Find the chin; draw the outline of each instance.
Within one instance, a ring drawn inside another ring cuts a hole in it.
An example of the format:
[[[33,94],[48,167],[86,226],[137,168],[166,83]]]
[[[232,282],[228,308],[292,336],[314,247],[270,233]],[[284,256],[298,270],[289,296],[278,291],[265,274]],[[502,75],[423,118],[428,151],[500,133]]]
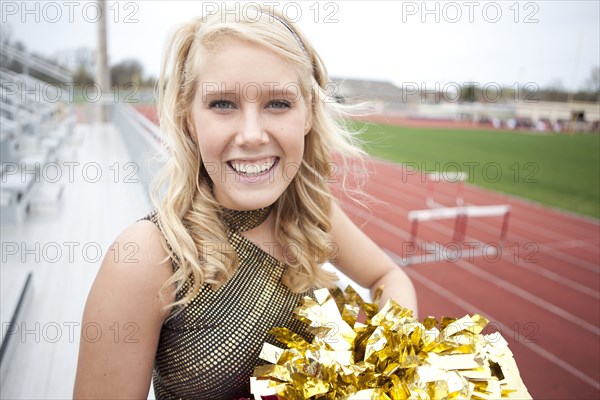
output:
[[[248,193],[248,191],[236,191],[232,193],[228,193],[225,201],[220,202],[224,207],[244,211],[254,210],[267,207],[275,203],[280,197],[283,191],[255,191],[258,193]]]

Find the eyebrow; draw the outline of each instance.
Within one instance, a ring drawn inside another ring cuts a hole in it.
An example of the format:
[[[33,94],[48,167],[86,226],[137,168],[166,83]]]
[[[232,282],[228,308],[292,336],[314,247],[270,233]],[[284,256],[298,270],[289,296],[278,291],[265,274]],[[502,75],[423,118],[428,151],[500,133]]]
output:
[[[262,86],[253,86],[253,89],[260,88],[261,92],[261,95],[256,97],[257,98],[265,97],[265,95],[271,98],[278,96],[291,97],[297,98],[300,92],[299,90],[299,86],[294,85],[289,88],[282,88],[284,87],[274,88],[267,86],[266,88]],[[242,88],[238,88],[234,90],[212,90],[202,94],[203,101],[207,101],[208,98],[212,99],[217,98],[229,98],[233,96],[237,98],[245,90]]]
[[[259,87],[261,91],[265,91],[269,93],[288,93],[292,91],[296,91],[293,89],[297,89],[297,86],[292,89],[289,88],[285,88],[266,89],[259,86],[251,86],[254,88]],[[232,94],[236,94],[245,89],[238,89],[240,88],[233,90],[213,90],[207,91],[206,95],[211,95]]]

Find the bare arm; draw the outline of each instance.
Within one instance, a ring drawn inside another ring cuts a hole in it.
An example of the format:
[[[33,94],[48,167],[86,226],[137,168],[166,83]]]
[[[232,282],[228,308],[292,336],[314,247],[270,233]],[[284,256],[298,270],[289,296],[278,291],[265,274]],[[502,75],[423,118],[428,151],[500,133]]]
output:
[[[351,221],[335,201],[332,206],[332,239],[338,246],[338,252],[333,263],[341,271],[361,286],[371,288],[371,295],[378,286],[384,285],[383,295],[380,304],[384,304],[388,298],[392,298],[402,306],[411,309],[417,316],[417,303],[415,289],[407,274],[399,267],[394,262],[388,255]]]
[[[83,315],[82,331],[74,393],[74,399],[147,398],[151,380],[154,361],[161,328],[167,313],[158,297],[159,289],[172,272],[170,262],[161,262],[167,255],[160,243],[160,232],[150,221],[140,221],[127,228],[115,241],[111,249],[119,249],[107,252],[99,271],[90,291]],[[174,298],[170,294],[165,296],[165,301],[170,302]]]

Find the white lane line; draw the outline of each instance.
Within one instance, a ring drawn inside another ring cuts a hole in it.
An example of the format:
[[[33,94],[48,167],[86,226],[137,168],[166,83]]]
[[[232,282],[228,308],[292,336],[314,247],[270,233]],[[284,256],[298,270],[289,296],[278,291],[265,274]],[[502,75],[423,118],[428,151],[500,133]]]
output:
[[[582,293],[593,297],[600,300],[600,292],[589,287],[557,273],[546,269],[542,267],[534,267],[522,262],[516,263],[509,259],[504,258],[504,260],[511,264],[542,276],[547,279],[552,280],[562,285],[569,287]],[[440,224],[434,222],[428,225],[433,227],[432,229],[449,236],[454,232]],[[471,221],[470,224],[491,234],[490,228],[485,224],[475,221]],[[552,257],[552,253],[557,251],[545,245],[536,243],[538,249],[543,248],[546,253]],[[600,273],[600,269],[596,266],[590,268],[582,267],[595,273]],[[395,192],[389,190],[385,188],[379,188],[384,192],[395,197]],[[523,243],[526,239],[510,233],[512,237],[520,238]],[[396,210],[392,210],[398,215],[401,216]],[[476,240],[468,236],[469,240]],[[570,256],[563,253],[558,253],[566,256]],[[399,208],[405,209],[401,207],[396,207]],[[572,262],[578,262],[577,260]]]
[[[526,270],[540,275],[547,279],[551,280],[580,292],[580,293],[588,295],[596,299],[600,299],[600,292],[578,282],[574,281],[559,274],[553,271],[546,269],[535,264],[526,263],[521,261],[517,263],[511,262],[515,265]]]
[[[479,268],[474,265],[463,260],[458,260],[455,265],[464,270],[509,292],[539,307],[582,328],[591,332],[597,336],[600,336],[600,328],[584,320],[573,315],[567,311],[532,294],[507,281]],[[388,223],[373,215],[372,214],[370,221],[392,234],[402,239],[406,240],[408,233]],[[358,216],[361,212],[351,206],[347,207]]]
[[[521,262],[516,263],[509,259],[503,258],[506,262],[528,271],[539,275],[545,278],[566,286],[583,294],[588,295],[596,299],[600,299],[600,292],[580,283],[563,276],[553,271],[537,266],[531,265],[527,263]],[[393,225],[379,219],[377,221],[373,220],[374,224],[398,236],[407,241],[410,239],[410,235],[405,231]],[[351,212],[362,217],[367,213],[359,211],[351,206],[345,205]],[[450,234],[451,230],[442,226],[434,229],[443,234]],[[473,241],[478,241],[473,238],[467,237],[466,240]],[[375,216],[369,216],[371,221]]]
[[[597,222],[593,218],[580,215],[570,211],[543,205],[521,197],[505,193],[499,193],[502,197],[507,198],[512,203],[521,207],[529,207],[523,211],[535,213],[535,217],[539,219],[544,217],[546,208],[552,211],[577,220],[582,221],[590,225],[594,225],[591,229],[597,229],[600,227]],[[408,177],[406,170],[401,163],[399,164],[379,159],[374,159],[374,161],[384,168],[397,169],[401,169],[398,171],[404,178]],[[467,182],[467,187],[475,196],[482,197],[486,197],[490,195],[487,193],[493,190],[481,187]],[[449,199],[455,199],[455,188],[450,188],[446,186],[450,190],[444,190],[442,186],[435,191],[439,194]],[[545,229],[549,236],[554,236],[556,241],[562,241],[566,237],[552,229]],[[520,221],[516,221],[517,225],[530,232],[531,224]],[[569,224],[570,228],[579,230],[577,226]],[[415,186],[414,182],[409,183],[406,179],[403,183],[409,184]],[[423,202],[424,197],[418,199]],[[506,201],[499,199],[500,203]],[[417,173],[422,173],[422,171],[417,171]],[[560,223],[561,227],[565,224]]]
[[[408,275],[428,288],[432,291],[465,310],[468,313],[477,313],[486,317],[489,321],[493,321],[494,325],[500,327],[501,332],[508,332],[512,331],[509,327],[500,322],[489,314],[444,288],[413,269],[409,268],[402,268]],[[535,343],[521,339],[521,335],[517,332],[519,336],[518,342],[543,358],[570,374],[580,379],[593,387],[597,390],[600,390],[600,382],[594,378],[579,370],[576,366],[572,365]],[[400,257],[392,253],[388,252],[397,263],[400,261]]]
[[[565,248],[584,248],[595,253],[600,253],[598,246],[598,242],[594,239],[574,239],[572,240],[566,241],[550,242],[545,244],[557,248],[567,249]]]
[[[591,332],[600,337],[600,328],[582,319],[577,317],[565,310],[523,289],[476,266],[464,260],[459,260],[454,264],[458,267],[511,293],[556,315]]]
[[[576,267],[585,269],[594,273],[600,274],[600,266],[548,246],[540,242],[536,242],[540,249],[550,256],[560,259]],[[378,189],[395,198],[399,198],[400,195],[404,197],[410,196],[418,201],[423,200],[405,191],[398,193],[398,191],[393,189],[388,189],[387,185],[379,184]],[[469,224],[488,233],[497,234],[497,232],[492,232],[492,228],[486,224],[474,220]],[[523,243],[531,242],[531,240],[517,234],[511,232],[510,236],[516,239],[516,241]],[[510,225],[524,225],[513,218],[510,223]],[[395,208],[405,210],[407,214],[409,209],[394,204]],[[552,233],[552,230],[545,229],[545,231]],[[465,205],[473,205],[470,203],[466,202]]]

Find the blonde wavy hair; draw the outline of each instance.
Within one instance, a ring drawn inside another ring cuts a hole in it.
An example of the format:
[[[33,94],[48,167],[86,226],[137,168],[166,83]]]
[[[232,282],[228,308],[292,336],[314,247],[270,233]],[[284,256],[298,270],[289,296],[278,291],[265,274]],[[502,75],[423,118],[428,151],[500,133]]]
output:
[[[158,86],[158,114],[167,154],[164,165],[153,183],[151,195],[165,240],[163,244],[169,255],[178,267],[164,285],[163,290],[174,286],[178,295],[170,307],[184,305],[193,299],[205,283],[215,291],[230,278],[237,268],[238,258],[228,242],[226,227],[220,218],[220,206],[213,195],[210,178],[202,162],[195,136],[190,130],[192,124],[192,107],[199,81],[197,72],[202,62],[210,62],[211,50],[217,47],[222,38],[234,38],[254,43],[272,51],[295,68],[300,78],[301,92],[312,113],[312,128],[305,137],[305,149],[300,168],[288,187],[274,205],[276,237],[280,244],[293,244],[304,250],[287,261],[288,268],[282,282],[293,292],[302,292],[314,286],[328,287],[337,279],[335,275],[321,269],[321,264],[328,261],[327,245],[331,228],[330,213],[333,198],[327,183],[335,172],[332,153],[337,153],[341,160],[344,188],[347,182],[346,173],[351,160],[363,159],[363,153],[358,146],[354,135],[341,120],[348,115],[346,106],[337,103],[326,92],[330,83],[324,64],[308,40],[280,12],[261,10],[250,18],[240,18],[240,15],[220,13],[194,19],[177,27],[171,34],[166,44]]]

